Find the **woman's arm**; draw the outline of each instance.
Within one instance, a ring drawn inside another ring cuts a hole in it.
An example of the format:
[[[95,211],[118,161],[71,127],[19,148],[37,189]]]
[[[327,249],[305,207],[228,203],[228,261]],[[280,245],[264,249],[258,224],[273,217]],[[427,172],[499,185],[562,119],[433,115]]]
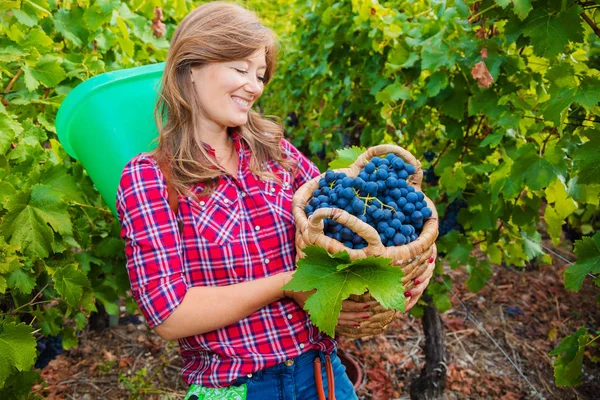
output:
[[[244,318],[263,307],[284,297],[282,288],[291,278],[292,272],[286,272],[255,280],[227,286],[215,287],[192,287],[188,289],[183,300],[165,321],[155,327],[154,331],[165,340],[172,340],[204,333],[227,326]]]

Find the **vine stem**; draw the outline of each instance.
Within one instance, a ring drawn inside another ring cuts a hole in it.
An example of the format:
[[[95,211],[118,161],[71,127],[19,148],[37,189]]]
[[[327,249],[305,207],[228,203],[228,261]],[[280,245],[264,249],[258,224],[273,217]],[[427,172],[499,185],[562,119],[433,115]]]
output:
[[[437,158],[435,162],[432,164],[432,168],[436,168],[435,167],[438,163],[442,156],[447,150],[451,144],[451,140],[448,140],[445,147],[444,148],[440,153]]]
[[[93,208],[106,213],[110,213],[110,211],[106,209],[90,205],[80,203],[73,201],[70,203],[77,206],[84,207]]]
[[[498,4],[495,4],[481,11],[476,14],[470,16],[470,17],[468,18],[473,20],[477,18],[483,14],[493,9],[498,7]]]
[[[35,302],[37,299],[49,285],[49,283],[47,283],[29,302],[22,305],[13,310],[13,312],[15,312],[24,307],[35,304]]]
[[[10,91],[17,80],[21,75],[23,73],[23,69],[19,69],[12,78],[11,80],[4,91],[3,96],[10,92]],[[7,102],[5,102],[5,106],[7,106]]]
[[[592,19],[584,12],[583,11],[580,15],[584,20],[592,29],[597,36],[600,37],[600,29]]]
[[[589,346],[589,345],[595,341],[600,338],[600,335],[597,335],[597,336],[587,343],[586,342],[585,347]]]

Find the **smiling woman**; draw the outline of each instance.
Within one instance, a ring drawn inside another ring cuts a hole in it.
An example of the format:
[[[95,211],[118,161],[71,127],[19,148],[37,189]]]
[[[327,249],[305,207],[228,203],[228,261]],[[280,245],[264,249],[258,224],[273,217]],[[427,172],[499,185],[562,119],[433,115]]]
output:
[[[202,5],[187,16],[174,33],[166,63],[155,115],[160,134],[155,152],[138,154],[124,167],[117,195],[117,209],[126,245],[127,266],[133,294],[149,325],[163,338],[179,341],[183,363],[183,377],[191,386],[187,398],[252,399],[275,398],[318,399],[328,390],[330,399],[356,399],[353,387],[336,353],[336,341],[316,328],[303,308],[308,292],[284,293],[281,288],[290,280],[295,269],[295,230],[292,208],[293,193],[302,185],[319,174],[317,167],[283,138],[283,126],[263,117],[252,108],[270,80],[277,66],[274,33],[263,26],[254,14],[236,4],[215,2]],[[354,325],[369,315],[369,303],[344,301],[339,323]]]

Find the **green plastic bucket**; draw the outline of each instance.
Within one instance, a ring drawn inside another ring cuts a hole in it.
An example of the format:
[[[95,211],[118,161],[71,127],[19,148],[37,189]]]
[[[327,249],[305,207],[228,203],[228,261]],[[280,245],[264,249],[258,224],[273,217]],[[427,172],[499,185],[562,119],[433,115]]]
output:
[[[69,155],[80,161],[112,212],[116,217],[116,194],[122,170],[128,161],[138,153],[152,150],[155,146],[154,139],[159,135],[154,119],[154,110],[158,95],[159,84],[164,70],[164,63],[105,73],[94,77],[80,84],[69,93],[59,108],[56,121],[56,129],[59,140]]]

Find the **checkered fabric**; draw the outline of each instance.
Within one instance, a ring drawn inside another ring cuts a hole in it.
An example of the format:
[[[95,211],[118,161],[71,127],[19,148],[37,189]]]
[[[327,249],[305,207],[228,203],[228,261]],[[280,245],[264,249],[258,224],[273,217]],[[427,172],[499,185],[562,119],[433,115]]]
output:
[[[267,167],[282,181],[263,181],[249,170],[250,150],[239,134],[232,133],[238,156],[238,179],[226,175],[221,178],[215,192],[208,198],[199,196],[200,202],[180,194],[177,216],[170,210],[165,179],[154,158],[146,153],[138,154],[124,168],[117,195],[117,209],[126,245],[127,266],[133,294],[150,326],[154,327],[164,321],[182,301],[188,288],[195,286],[224,286],[265,277],[295,268],[295,225],[292,213],[292,198],[295,190],[319,173],[316,166],[287,141],[281,143],[283,154],[292,160],[295,167],[291,172],[270,160]],[[292,300],[285,298],[265,307],[238,322],[217,330],[179,340],[183,366],[183,376],[188,384],[198,384],[208,387],[226,387],[239,377],[282,362],[310,350],[320,350],[331,354],[336,345],[334,340],[318,331],[305,312]],[[201,195],[203,183],[192,187],[192,192]],[[179,232],[178,221],[183,222],[183,231]]]

